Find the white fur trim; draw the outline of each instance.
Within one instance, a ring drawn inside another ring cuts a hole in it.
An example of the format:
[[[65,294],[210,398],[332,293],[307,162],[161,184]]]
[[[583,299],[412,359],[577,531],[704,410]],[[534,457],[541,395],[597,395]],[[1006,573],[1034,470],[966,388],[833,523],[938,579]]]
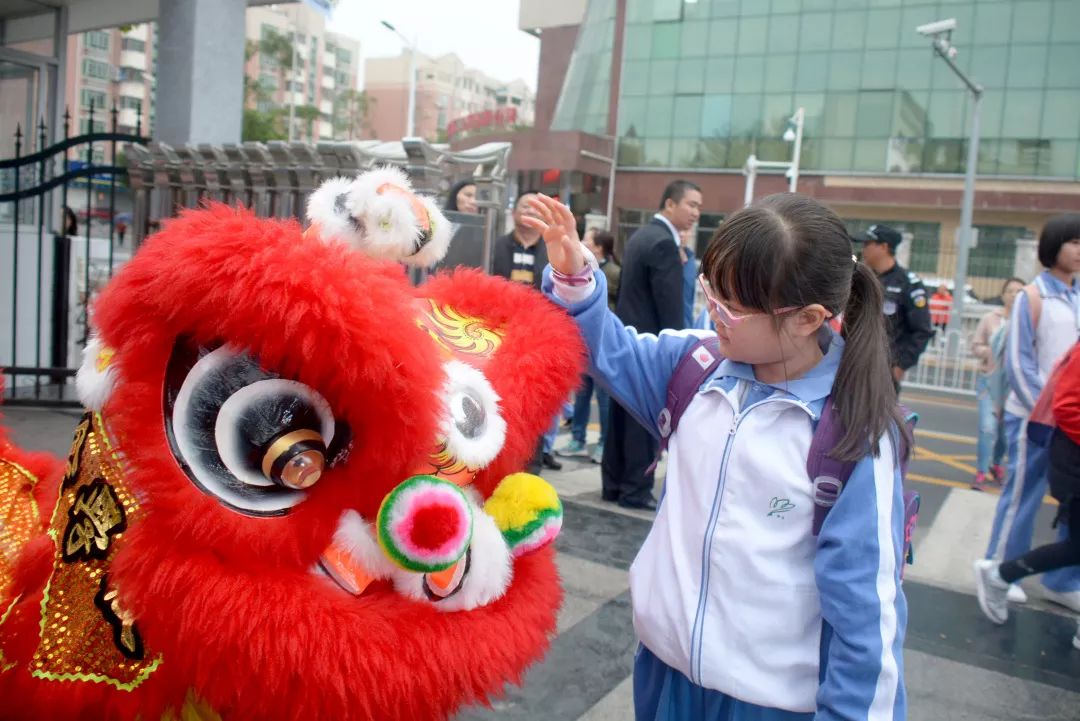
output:
[[[452,236],[450,223],[431,199],[416,195],[405,173],[395,167],[384,167],[363,173],[354,179],[336,178],[327,181],[312,193],[308,202],[307,215],[312,224],[317,225],[322,238],[327,241],[344,242],[373,257],[422,266],[432,266],[445,256]],[[426,245],[419,247],[422,231],[412,203],[402,194],[390,192],[379,193],[379,188],[388,183],[416,196],[427,212],[432,236]]]
[[[334,544],[349,553],[364,569],[372,577],[378,579],[390,578],[397,569],[379,546],[372,525],[364,520],[357,511],[349,509],[341,515],[334,536]]]
[[[420,196],[419,199],[426,209],[428,214],[431,226],[431,236],[428,242],[416,253],[403,259],[403,262],[420,267],[429,267],[434,265],[444,258],[448,250],[454,231],[452,225],[431,198]]]
[[[424,575],[400,570],[394,571],[394,581],[396,592],[411,598],[432,603],[441,611],[465,611],[489,604],[499,599],[510,585],[513,575],[511,555],[506,543],[493,518],[482,511],[473,494],[469,494],[469,502],[474,506],[470,564],[460,589],[450,597],[436,601],[429,600],[424,588]]]
[[[318,226],[321,238],[325,241],[333,241],[353,244],[353,237],[356,231],[354,226],[347,216],[338,211],[337,198],[343,195],[347,196],[353,182],[351,178],[338,177],[323,182],[309,197],[307,208],[307,216],[310,222]]]
[[[98,370],[99,355],[107,349],[96,335],[92,335],[83,351],[83,357],[81,365],[76,375],[76,386],[78,395],[81,402],[86,409],[101,413],[115,385],[116,379],[116,373],[115,368],[111,361],[106,364],[103,370]]]
[[[506,423],[501,414],[499,406],[499,396],[481,371],[460,361],[449,361],[444,366],[446,377],[443,394],[445,408],[441,436],[446,439],[448,451],[458,460],[475,469],[486,467],[498,454],[504,445],[506,433]],[[484,427],[478,437],[468,438],[456,427],[450,405],[458,394],[464,392],[481,403],[485,418]]]

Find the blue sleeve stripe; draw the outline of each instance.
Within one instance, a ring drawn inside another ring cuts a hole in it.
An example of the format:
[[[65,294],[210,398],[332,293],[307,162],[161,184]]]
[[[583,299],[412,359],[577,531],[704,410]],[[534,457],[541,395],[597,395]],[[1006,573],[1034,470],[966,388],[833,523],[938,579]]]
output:
[[[897,560],[900,554],[894,533],[894,524],[896,490],[900,482],[894,464],[892,444],[883,442],[882,452],[874,462],[874,477],[877,513],[878,569],[876,579],[876,587],[880,610],[879,631],[881,642],[880,670],[877,678],[873,700],[866,721],[889,721],[893,720],[900,679],[899,667],[894,648],[898,633],[897,598],[898,591]]]
[[[1028,366],[1037,366],[1034,356],[1035,350],[1034,333],[1026,288],[1018,294],[1010,317],[1008,338],[1007,369],[1011,387],[1025,407],[1033,408],[1038,392],[1037,375],[1034,379],[1029,376]]]

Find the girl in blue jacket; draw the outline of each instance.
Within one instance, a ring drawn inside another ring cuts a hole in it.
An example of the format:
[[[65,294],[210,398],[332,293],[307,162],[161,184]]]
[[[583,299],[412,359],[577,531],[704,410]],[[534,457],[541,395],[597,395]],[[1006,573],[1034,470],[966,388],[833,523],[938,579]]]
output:
[[[634,670],[634,702],[638,721],[688,719],[736,721],[876,721],[905,718],[902,651],[907,612],[900,585],[904,515],[898,453],[899,434],[908,432],[899,414],[889,368],[880,287],[871,269],[853,258],[846,228],[836,215],[810,197],[774,194],[731,216],[717,232],[702,260],[700,276],[725,359],[694,396],[670,441],[665,493],[653,526],[629,573],[635,630],[641,642]],[[709,330],[663,331],[658,337],[626,327],[607,309],[605,279],[586,259],[569,210],[549,197],[539,196],[526,223],[543,233],[550,260],[542,288],[576,319],[589,348],[591,374],[644,426],[654,429],[675,365]],[[833,453],[857,465],[817,536],[812,533],[814,504],[806,460],[815,424],[830,394],[847,431]],[[842,334],[829,331],[827,320],[843,313]]]

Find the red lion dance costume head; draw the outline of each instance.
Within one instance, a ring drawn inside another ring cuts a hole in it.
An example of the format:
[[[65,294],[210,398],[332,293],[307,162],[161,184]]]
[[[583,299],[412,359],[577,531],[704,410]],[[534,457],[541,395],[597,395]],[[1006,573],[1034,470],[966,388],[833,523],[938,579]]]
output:
[[[311,198],[309,230],[220,205],[185,213],[150,240],[104,291],[94,309],[95,338],[77,380],[86,409],[65,468],[0,442],[0,704],[6,719],[442,719],[468,703],[484,703],[541,657],[554,630],[561,593],[550,544],[561,524],[561,506],[551,486],[520,471],[581,370],[583,351],[570,319],[532,290],[466,269],[437,276],[416,290],[395,261],[430,265],[445,252],[451,228],[432,203],[413,194],[403,173],[386,169],[328,183]]]

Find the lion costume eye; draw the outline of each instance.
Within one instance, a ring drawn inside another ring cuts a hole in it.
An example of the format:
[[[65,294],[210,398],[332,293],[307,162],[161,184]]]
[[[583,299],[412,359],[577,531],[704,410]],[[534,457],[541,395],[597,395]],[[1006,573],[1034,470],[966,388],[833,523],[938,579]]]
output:
[[[447,378],[444,393],[447,412],[441,431],[446,441],[446,448],[451,455],[471,468],[478,469],[487,466],[500,452],[505,441],[506,425],[499,408],[499,397],[485,376],[479,370],[459,361],[451,361],[444,366]]]
[[[339,458],[349,436],[346,424],[335,421],[328,402],[314,390],[297,381],[282,379],[260,367],[252,357],[225,346],[209,351],[192,349],[178,342],[166,379],[166,424],[174,454],[191,480],[203,490],[239,512],[257,516],[282,514],[305,498],[303,491],[318,481],[324,470]]]

